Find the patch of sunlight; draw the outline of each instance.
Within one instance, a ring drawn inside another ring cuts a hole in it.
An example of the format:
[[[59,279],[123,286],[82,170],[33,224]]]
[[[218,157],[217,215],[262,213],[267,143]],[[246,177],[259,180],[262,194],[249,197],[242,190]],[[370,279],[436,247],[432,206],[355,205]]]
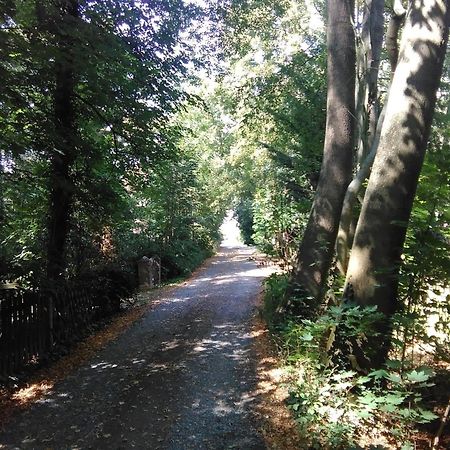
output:
[[[101,370],[113,368],[117,368],[118,366],[117,364],[113,364],[106,362],[101,362],[97,364],[91,364],[90,368],[91,367],[93,369],[99,369]]]
[[[194,353],[199,353],[205,351],[206,351],[210,348],[217,348],[221,349],[232,346],[231,342],[227,341],[212,340],[208,339],[204,339],[196,345],[193,349]]]
[[[247,339],[248,338],[254,338],[258,337],[267,333],[267,331],[262,329],[259,330],[253,331],[252,331],[248,333],[243,334],[243,336],[242,337]]]
[[[139,359],[135,358],[131,361],[133,365],[134,364],[142,364],[146,362],[146,360],[144,359]]]
[[[162,371],[168,369],[169,367],[169,365],[165,363],[153,363],[149,365],[148,364],[147,368],[149,371],[147,374],[147,376],[149,376],[156,372]]]
[[[240,361],[246,360],[248,359],[247,355],[249,355],[249,350],[247,349],[236,349],[231,353],[233,354],[225,355],[229,358],[233,360]]]
[[[53,387],[53,383],[36,383],[24,388],[20,389],[20,390],[13,394],[12,399],[20,403],[26,403],[48,393]]]
[[[199,353],[205,351],[209,350],[205,347],[201,345],[198,345],[193,348],[193,350],[194,352]]]
[[[173,298],[169,299],[171,303],[181,303],[185,302],[191,298],[189,297],[185,297],[181,298]]]
[[[228,284],[232,283],[236,281],[236,278],[232,277],[227,277],[229,278],[220,279],[212,281],[212,284],[217,285],[221,285]]]
[[[173,339],[172,341],[168,341],[162,342],[163,347],[163,351],[167,351],[175,349],[179,347],[180,343],[181,342],[177,339]]]
[[[372,295],[375,289],[376,281],[373,276],[368,274],[365,261],[370,261],[371,246],[364,247],[356,246],[352,250],[352,255],[349,262],[348,273],[351,274],[350,282],[353,283],[358,282],[362,282],[359,280],[363,280],[367,290],[369,288],[371,292],[366,293],[368,296]]]
[[[244,271],[234,274],[238,277],[264,277],[278,270],[276,269],[278,268],[271,266],[264,266],[266,267],[257,268]]]
[[[256,391],[251,393],[245,392],[243,393],[239,401],[235,402],[236,407],[240,408],[238,409],[242,409],[244,408],[249,404],[255,401],[257,396],[259,393]]]
[[[223,238],[221,245],[223,247],[240,247],[244,246],[242,241],[238,224],[237,220],[233,216],[233,211],[228,211],[223,223],[220,228]]]
[[[224,416],[224,415],[232,413],[235,409],[231,407],[226,404],[223,399],[218,399],[215,406],[214,405],[213,413],[218,416]]]

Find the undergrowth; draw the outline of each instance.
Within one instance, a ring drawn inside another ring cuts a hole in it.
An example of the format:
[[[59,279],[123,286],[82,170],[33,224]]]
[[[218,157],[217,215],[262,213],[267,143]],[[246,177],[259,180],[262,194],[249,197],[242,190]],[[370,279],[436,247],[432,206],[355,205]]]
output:
[[[363,343],[366,335],[374,332],[372,324],[379,320],[379,314],[375,307],[363,308],[353,305],[332,304],[314,319],[303,319],[286,313],[288,278],[286,274],[271,276],[266,283],[264,313],[282,355],[287,375],[286,381],[290,394],[288,404],[293,413],[306,448],[313,449],[385,448],[414,449],[413,438],[415,425],[435,420],[437,416],[422,405],[422,392],[432,385],[433,371],[426,367],[415,367],[404,360],[389,359],[381,369],[366,373],[352,366],[340,343],[358,341]]]

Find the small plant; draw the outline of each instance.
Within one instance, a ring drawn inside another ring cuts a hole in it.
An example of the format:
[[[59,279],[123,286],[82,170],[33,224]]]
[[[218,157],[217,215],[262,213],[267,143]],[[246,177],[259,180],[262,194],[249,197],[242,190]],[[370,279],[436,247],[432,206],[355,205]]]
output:
[[[264,318],[271,328],[273,326],[277,323],[282,308],[284,307],[286,299],[286,294],[289,283],[289,275],[285,273],[283,274],[273,274],[268,277],[265,283],[265,290],[264,303],[262,313]]]
[[[335,449],[361,445],[362,437],[371,444],[391,445],[383,435],[407,447],[415,424],[433,421],[437,416],[422,407],[421,391],[429,386],[433,372],[426,368],[406,368],[401,360],[388,360],[384,368],[365,374],[350,368],[348,355],[351,345],[343,348],[342,343],[356,343],[363,348],[367,334],[376,332],[374,325],[380,318],[380,313],[373,307],[364,308],[346,304],[331,306],[315,320],[290,318],[283,326],[278,326],[278,336],[288,371],[287,382],[290,390],[289,405],[308,448]],[[279,303],[276,299],[277,292],[283,294],[286,290],[283,284],[286,278],[273,277],[268,283],[266,294],[266,308],[272,312]]]

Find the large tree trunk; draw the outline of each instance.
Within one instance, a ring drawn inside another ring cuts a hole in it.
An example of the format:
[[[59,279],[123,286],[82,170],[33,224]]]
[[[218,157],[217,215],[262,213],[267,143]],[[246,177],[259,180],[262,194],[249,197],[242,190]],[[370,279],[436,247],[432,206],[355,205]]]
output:
[[[327,118],[323,160],[318,185],[308,223],[299,249],[297,262],[293,277],[293,284],[305,289],[318,301],[322,297],[332,259],[344,195],[351,178],[354,139],[355,79],[355,38],[352,22],[353,0],[330,0],[328,4],[328,30],[327,34],[328,68]]]
[[[380,311],[389,316],[397,309],[398,276],[406,230],[424,157],[435,105],[436,95],[442,70],[448,35],[448,0],[412,0],[403,35],[397,67],[393,78],[378,150],[373,166],[356,231],[347,274],[345,295],[361,305],[376,305]],[[368,349],[376,349],[375,355],[370,362],[373,367],[379,364],[385,359],[389,340],[386,320],[380,326],[381,336],[370,338]]]
[[[66,32],[73,26],[73,19],[79,16],[79,6],[77,0],[61,0],[56,3],[60,15],[56,19],[54,32],[59,44],[58,55],[55,64],[54,117],[54,148],[51,155],[50,180],[50,197],[48,231],[47,258],[47,278],[53,282],[64,278],[66,266],[65,252],[69,229],[74,187],[71,175],[71,171],[76,155],[76,131],[74,101],[74,83],[73,36]]]

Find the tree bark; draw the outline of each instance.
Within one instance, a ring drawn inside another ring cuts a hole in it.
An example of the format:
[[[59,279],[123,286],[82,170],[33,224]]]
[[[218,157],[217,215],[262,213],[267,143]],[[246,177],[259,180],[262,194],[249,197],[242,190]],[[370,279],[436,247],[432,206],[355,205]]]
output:
[[[358,83],[358,91],[356,109],[357,131],[356,135],[357,149],[357,159],[356,163],[357,173],[347,190],[344,198],[342,211],[336,243],[337,266],[341,274],[345,275],[354,232],[357,220],[353,213],[358,194],[365,179],[368,175],[376,152],[376,146],[373,142],[378,142],[379,134],[379,127],[377,139],[377,129],[380,125],[378,118],[378,75],[383,34],[384,13],[384,0],[373,0],[365,5],[361,42],[359,46],[360,57]]]
[[[406,13],[406,11],[403,7],[401,0],[394,0],[393,10],[390,21],[388,27],[386,37],[386,48],[388,56],[391,66],[391,72],[393,76],[397,65],[399,49],[398,48],[398,35]]]
[[[62,0],[55,3],[59,10],[59,17],[56,17],[54,33],[58,41],[58,54],[55,64],[54,117],[54,148],[51,155],[50,166],[50,184],[47,259],[47,277],[50,282],[55,282],[64,279],[66,266],[66,257],[65,257],[67,238],[69,231],[71,210],[73,201],[74,184],[72,178],[71,171],[76,155],[76,130],[74,100],[74,88],[75,84],[73,50],[73,36],[68,31],[73,25],[73,19],[79,17],[79,6],[77,0]]]
[[[397,67],[393,78],[378,150],[373,166],[356,231],[347,273],[345,295],[360,305],[376,305],[380,311],[388,316],[392,315],[397,307],[398,276],[406,230],[427,145],[445,53],[449,26],[448,0],[412,0],[403,35]],[[380,324],[380,336],[369,337],[367,350],[375,350],[369,365],[376,366],[384,361],[388,349],[389,337],[388,320]]]
[[[328,29],[327,33],[328,65],[327,119],[325,136],[324,153],[318,185],[308,223],[299,250],[292,281],[294,286],[303,288],[319,302],[322,297],[334,253],[334,249],[344,195],[351,178],[354,137],[355,83],[355,38],[352,22],[353,0],[331,0],[328,4]]]
[[[336,250],[337,266],[341,274],[345,276],[347,272],[351,246],[353,242],[353,235],[355,228],[352,224],[355,220],[354,212],[358,196],[363,186],[363,184],[369,175],[374,160],[376,155],[380,139],[381,131],[384,120],[386,109],[385,105],[380,114],[377,127],[369,154],[365,158],[360,167],[357,173],[349,185],[345,195],[342,210],[336,244]]]
[[[376,129],[378,117],[378,75],[383,37],[384,19],[384,6],[385,0],[371,0],[364,4],[364,11],[362,31],[357,50],[357,71],[358,75],[357,84],[357,101],[356,108],[357,130],[356,134],[357,152],[357,168],[359,168],[371,148]]]

